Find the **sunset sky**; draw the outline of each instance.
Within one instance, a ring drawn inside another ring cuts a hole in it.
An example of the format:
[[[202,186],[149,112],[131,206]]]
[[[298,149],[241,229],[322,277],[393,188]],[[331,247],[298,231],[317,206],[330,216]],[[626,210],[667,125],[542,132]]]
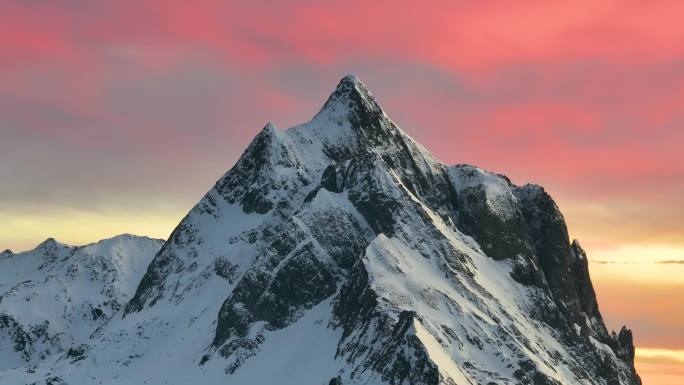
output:
[[[592,259],[591,270],[603,314],[612,329],[626,324],[635,331],[639,369],[645,385],[684,384],[684,64],[684,1],[462,2],[345,2],[111,1],[3,1],[0,6],[0,249],[26,250],[50,236],[69,244],[82,244],[125,232],[164,238],[218,178],[231,167],[252,138],[269,121],[283,128],[311,119],[342,76],[353,72],[365,82],[395,122],[446,164],[467,163],[508,175],[515,184],[541,183],[555,197],[568,222],[571,237],[578,238]]]

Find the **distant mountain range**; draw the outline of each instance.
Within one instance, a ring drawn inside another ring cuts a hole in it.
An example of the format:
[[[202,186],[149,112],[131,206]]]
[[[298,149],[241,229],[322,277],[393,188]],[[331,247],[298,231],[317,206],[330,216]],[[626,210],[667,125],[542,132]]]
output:
[[[258,134],[237,162],[181,221],[167,241],[124,235],[82,247],[65,246],[49,239],[28,253],[0,253],[0,384],[146,384],[335,385],[363,384],[412,385],[634,385],[642,383],[634,369],[634,350],[631,331],[609,332],[600,314],[583,251],[577,241],[570,242],[563,215],[543,188],[535,185],[515,186],[508,178],[467,165],[445,166],[392,122],[358,78],[347,75],[310,122],[282,131],[269,124]]]

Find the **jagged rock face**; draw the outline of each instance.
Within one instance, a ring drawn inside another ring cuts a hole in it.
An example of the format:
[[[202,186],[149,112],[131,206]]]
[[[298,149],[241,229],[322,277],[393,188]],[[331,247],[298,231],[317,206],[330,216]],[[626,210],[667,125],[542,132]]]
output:
[[[40,375],[79,378],[80,372],[104,381],[185,383],[201,379],[202,383],[278,384],[611,384],[632,385],[640,383],[633,366],[633,346],[629,332],[609,335],[598,310],[584,253],[577,243],[570,244],[563,218],[552,199],[539,186],[514,186],[507,178],[469,166],[445,167],[403,132],[389,119],[360,80],[352,76],[344,78],[311,122],[282,131],[268,124],[256,137],[236,164],[181,222],[149,266],[126,310],[95,333],[87,347],[73,353],[79,360],[44,368]]]
[[[17,254],[6,253],[0,260],[0,370],[33,365],[88,341],[89,335],[121,309],[131,296],[147,265],[161,246],[162,241],[127,235],[124,235],[89,245],[80,247],[67,246],[49,238],[33,250]]]
[[[499,260],[507,259],[513,256],[520,255],[527,259],[534,258],[534,241],[530,236],[529,230],[522,212],[523,207],[514,193],[514,188],[506,177],[491,174],[475,167],[461,165],[450,168],[453,183],[458,189],[458,208],[457,215],[459,219],[458,226],[463,232],[475,238],[485,253],[492,258]]]

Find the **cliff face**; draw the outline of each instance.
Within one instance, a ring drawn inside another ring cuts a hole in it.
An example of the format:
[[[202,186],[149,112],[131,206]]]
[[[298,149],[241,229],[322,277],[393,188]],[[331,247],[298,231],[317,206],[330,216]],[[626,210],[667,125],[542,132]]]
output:
[[[151,263],[125,310],[93,335],[79,362],[41,366],[34,375],[75,381],[88,376],[111,383],[149,381],[181,384],[200,379],[202,383],[279,384],[610,384],[633,385],[641,383],[634,369],[631,333],[624,328],[618,335],[607,331],[599,311],[589,275],[586,255],[577,242],[570,242],[563,216],[549,195],[538,185],[515,186],[505,177],[467,165],[445,167],[391,121],[357,77],[345,77],[311,122],[282,131],[269,124],[258,134],[237,163],[184,218]]]

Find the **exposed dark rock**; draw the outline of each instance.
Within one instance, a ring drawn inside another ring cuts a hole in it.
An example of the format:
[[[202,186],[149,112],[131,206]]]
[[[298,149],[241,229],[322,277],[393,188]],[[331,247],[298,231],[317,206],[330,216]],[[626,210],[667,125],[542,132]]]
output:
[[[93,320],[97,320],[106,317],[102,309],[98,308],[93,308],[91,311],[91,316]]]
[[[521,202],[522,211],[529,230],[530,237],[534,243],[536,254],[540,265],[552,294],[559,303],[570,308],[572,314],[581,314],[580,302],[576,290],[576,274],[568,274],[576,264],[571,248],[567,230],[564,219],[554,201],[542,188],[537,186],[527,185],[517,190],[517,195]]]
[[[86,358],[86,353],[88,348],[87,345],[80,345],[75,347],[69,348],[69,349],[66,354],[66,357],[73,363],[80,361]]]
[[[411,333],[416,316],[414,312],[404,311],[399,314],[399,318],[390,335],[383,338],[380,344],[382,348],[372,353],[368,361],[372,368],[382,374],[382,379],[392,385],[399,385],[404,383],[426,385],[438,385],[440,377],[437,367],[428,355],[422,343],[415,334]]]
[[[476,239],[487,255],[497,260],[510,259],[520,255],[529,259],[534,254],[527,235],[527,226],[520,210],[516,210],[512,218],[503,218],[488,207],[486,195],[485,186],[481,185],[467,188],[459,195],[459,209],[460,219],[459,228]]]
[[[325,169],[321,178],[321,187],[326,189],[332,192],[338,193],[343,191],[345,178],[344,172],[345,170],[341,167],[333,163]]]
[[[214,270],[217,275],[227,280],[232,283],[234,282],[237,276],[238,272],[238,268],[235,264],[231,263],[228,259],[224,257],[219,257],[221,258],[216,259],[214,263]]]
[[[588,264],[588,259],[584,250],[582,249],[577,240],[573,240],[571,247],[574,263],[571,267],[571,272],[574,276],[575,288],[582,311],[591,319],[596,319],[598,322],[592,327],[596,327],[603,324],[603,320],[599,310],[595,292],[590,278]],[[600,333],[605,336],[607,333],[604,328]]]
[[[309,309],[335,293],[336,289],[335,279],[330,267],[319,260],[311,242],[294,249],[295,240],[289,241],[285,238],[277,238],[272,247],[279,255],[287,257],[287,261],[280,266],[272,275],[256,267],[245,274],[233,291],[231,296],[225,301],[220,311],[213,345],[218,348],[228,343],[221,351],[225,357],[235,353],[235,348],[243,346],[244,342],[237,345],[230,340],[240,340],[245,338],[250,324],[257,321],[266,321],[268,328],[276,329],[285,327],[297,317],[301,311]]]

